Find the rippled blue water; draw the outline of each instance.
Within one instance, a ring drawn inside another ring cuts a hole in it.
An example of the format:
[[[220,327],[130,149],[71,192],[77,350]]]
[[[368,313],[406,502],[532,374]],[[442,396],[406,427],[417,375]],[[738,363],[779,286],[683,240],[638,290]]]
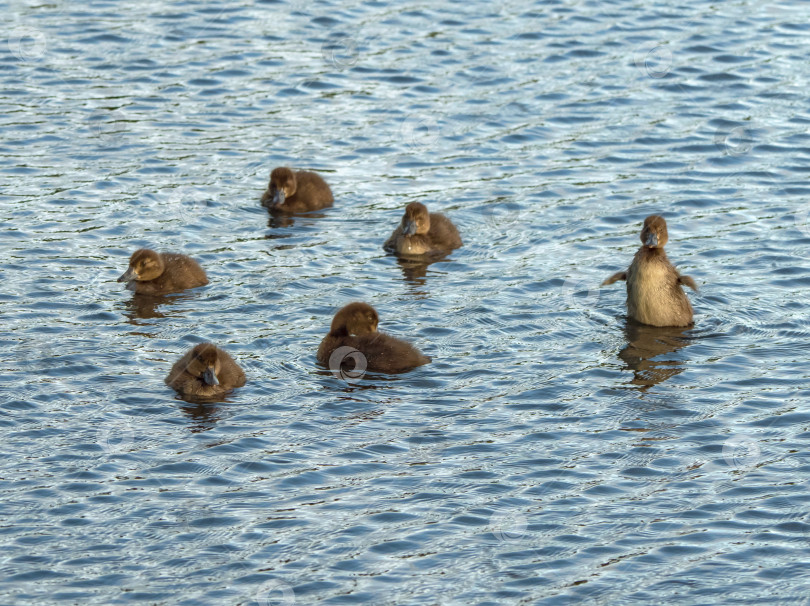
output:
[[[0,41],[0,206],[4,227],[0,235],[0,377],[0,602],[46,604],[451,604],[806,603],[810,594],[808,351],[810,114],[808,101],[810,4],[769,2],[698,3],[553,1],[319,2],[14,2],[2,4],[5,40]],[[646,329],[626,325],[623,285],[599,288],[601,280],[630,263],[642,219],[653,212],[669,219],[669,257],[699,282],[694,330]],[[408,374],[346,382],[317,367],[314,354],[336,308],[362,298],[379,309],[383,331],[409,338],[435,360]],[[222,404],[200,407],[177,400],[162,382],[175,359],[200,340],[215,340],[245,367],[249,383]],[[201,261],[212,280],[208,286],[164,301],[137,300],[116,281],[134,248],[184,251]],[[399,263],[380,248],[408,202],[418,200],[453,217],[466,245],[430,267]],[[319,170],[335,191],[336,206],[316,216],[272,221],[258,203],[271,168],[280,165]]]

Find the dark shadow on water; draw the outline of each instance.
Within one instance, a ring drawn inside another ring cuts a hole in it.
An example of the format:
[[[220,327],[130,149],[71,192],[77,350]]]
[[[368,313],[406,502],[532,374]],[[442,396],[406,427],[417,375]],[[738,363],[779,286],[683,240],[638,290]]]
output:
[[[180,406],[181,411],[190,419],[189,427],[190,433],[199,433],[210,430],[215,426],[216,422],[221,419],[220,410],[216,403],[227,401],[223,398],[218,400],[194,401],[185,400],[186,403]],[[181,399],[178,395],[176,399]]]
[[[673,356],[661,357],[667,354],[673,354],[690,343],[693,339],[688,333],[691,327],[656,327],[638,324],[628,319],[625,329],[625,335],[628,343],[617,355],[626,364],[625,369],[632,370],[634,375],[629,383],[640,387],[644,391],[680,373],[685,369],[684,362]]]
[[[268,227],[272,229],[294,227],[296,218],[305,219],[315,219],[324,218],[326,214],[319,212],[298,213],[294,214],[267,210],[269,211]],[[291,236],[288,234],[267,234],[265,237],[269,239],[284,238]]]
[[[319,366],[315,373],[325,378],[334,380],[324,388],[330,389],[335,388],[340,390],[347,394],[355,391],[372,390],[384,388],[386,383],[393,383],[404,380],[409,371],[405,371],[401,373],[389,374],[383,374],[368,372],[354,374],[354,366],[350,365],[342,365],[341,371],[333,372],[327,369],[323,369]]]
[[[267,226],[272,229],[292,227],[295,223],[294,216],[277,213],[279,214],[273,214],[271,213],[269,217]],[[289,235],[281,234],[267,234],[265,238],[271,239],[289,237]]]
[[[398,258],[397,262],[402,272],[404,281],[413,286],[424,286],[426,283],[426,276],[429,262],[420,261],[402,258]]]
[[[138,294],[133,294],[131,298],[123,303],[123,315],[128,318],[129,324],[143,325],[136,320],[143,319],[165,318],[166,314],[159,309],[163,306],[168,307],[183,301],[189,300],[194,296],[190,293],[181,293],[179,294],[161,296],[157,296]]]
[[[418,287],[425,286],[427,279],[427,273],[429,266],[435,263],[443,261],[449,257],[449,253],[441,253],[443,254],[421,256],[417,257],[397,257],[397,262],[402,272],[404,281],[409,285]]]

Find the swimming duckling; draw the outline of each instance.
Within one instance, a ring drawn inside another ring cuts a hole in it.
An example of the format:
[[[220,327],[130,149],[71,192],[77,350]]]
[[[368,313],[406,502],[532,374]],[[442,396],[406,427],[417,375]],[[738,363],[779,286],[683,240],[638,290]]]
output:
[[[194,347],[175,363],[165,380],[166,384],[174,389],[183,397],[209,398],[222,396],[234,389],[245,385],[246,379],[244,372],[231,357],[223,350],[210,343],[201,343]]]
[[[307,171],[294,171],[286,167],[277,167],[271,173],[269,185],[261,200],[261,204],[266,207],[272,212],[293,213],[299,213],[316,210],[332,206],[333,202],[333,196],[329,187],[323,179],[316,173]]]
[[[631,264],[626,272],[618,272],[603,282],[602,285],[611,284],[618,280],[627,280],[627,307],[629,316],[640,323],[656,326],[687,326],[693,324],[693,311],[690,303],[681,286],[685,285],[697,291],[695,280],[689,276],[681,276],[665,255],[664,247],[668,240],[666,221],[662,216],[652,215],[645,219],[640,237],[643,244],[635,255]]]
[[[196,261],[185,255],[174,253],[160,253],[147,249],[139,249],[133,253],[130,259],[128,270],[118,278],[117,282],[127,282],[126,288],[139,294],[152,295],[163,295],[209,284],[206,274]]]
[[[384,244],[383,248],[387,251],[399,255],[410,256],[446,253],[463,245],[458,231],[451,221],[444,215],[439,213],[429,213],[425,205],[418,202],[411,202],[406,208],[400,224]]]
[[[365,369],[373,372],[392,373],[405,371],[430,362],[431,358],[424,355],[409,343],[383,333],[377,332],[379,318],[375,308],[363,302],[355,302],[347,305],[337,312],[331,324],[330,331],[322,341],[317,352],[317,359],[323,365],[335,370],[332,366],[341,364],[342,360],[330,361],[330,357],[337,348],[346,346],[362,353],[365,358]]]

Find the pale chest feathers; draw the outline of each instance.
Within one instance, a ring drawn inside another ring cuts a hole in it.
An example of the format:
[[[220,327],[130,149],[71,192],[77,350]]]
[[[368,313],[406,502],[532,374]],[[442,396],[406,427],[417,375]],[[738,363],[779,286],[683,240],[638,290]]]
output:
[[[401,236],[397,242],[397,253],[404,255],[419,255],[424,254],[430,251],[429,245],[425,242],[424,238],[418,237],[409,237]]]
[[[661,326],[685,325],[691,322],[692,311],[690,303],[678,281],[678,274],[672,265],[664,258],[652,259],[648,258],[640,262],[636,258],[628,270],[627,283],[627,300],[628,314],[636,320],[646,324]]]
[[[636,296],[643,297],[652,297],[659,296],[665,291],[669,290],[674,286],[678,275],[673,273],[673,269],[667,262],[654,261],[645,263],[633,263],[628,271],[628,292],[633,291]]]

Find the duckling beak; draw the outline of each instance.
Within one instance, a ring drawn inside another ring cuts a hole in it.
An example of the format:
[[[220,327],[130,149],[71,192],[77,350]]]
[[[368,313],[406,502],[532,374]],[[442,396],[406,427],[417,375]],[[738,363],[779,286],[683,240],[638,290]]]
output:
[[[217,378],[213,368],[209,367],[203,374],[203,379],[206,384],[210,386],[216,386],[220,384]]]
[[[283,204],[285,200],[286,195],[283,189],[276,190],[272,200],[272,206],[279,206]]]
[[[403,221],[403,232],[405,236],[415,235],[417,232],[417,227],[415,222],[410,220]]]
[[[138,279],[133,268],[129,267],[126,272],[123,273],[117,280],[117,282],[128,282],[134,279]]]
[[[648,247],[653,248],[657,247],[659,242],[657,233],[651,231],[644,243]]]

